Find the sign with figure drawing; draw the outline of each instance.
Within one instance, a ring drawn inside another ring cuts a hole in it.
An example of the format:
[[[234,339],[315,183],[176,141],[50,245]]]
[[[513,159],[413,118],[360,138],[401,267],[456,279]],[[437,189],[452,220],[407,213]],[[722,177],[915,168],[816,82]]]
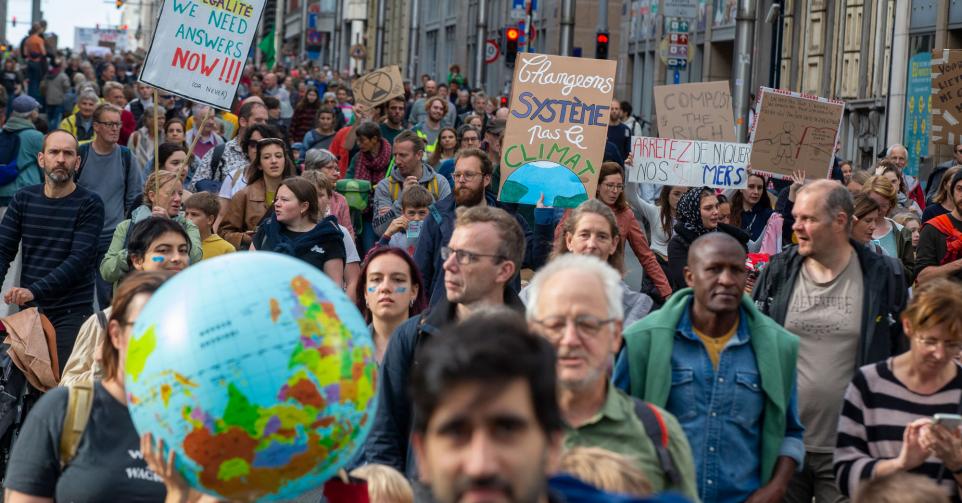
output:
[[[574,207],[595,195],[600,167],[603,160],[616,70],[616,61],[556,56],[522,52],[518,57],[512,88],[513,95],[502,148],[499,201],[535,205],[543,195],[545,205],[557,207]]]
[[[793,92],[762,87],[759,93],[757,115],[751,137],[750,171],[760,172],[783,179],[790,179],[794,170],[804,170],[809,178],[827,178],[831,174],[835,148],[845,106],[844,102]]]

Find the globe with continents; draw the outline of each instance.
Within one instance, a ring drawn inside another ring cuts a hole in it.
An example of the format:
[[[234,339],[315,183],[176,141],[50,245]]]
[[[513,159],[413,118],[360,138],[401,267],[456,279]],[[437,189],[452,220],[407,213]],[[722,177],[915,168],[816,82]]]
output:
[[[555,162],[543,160],[524,163],[508,176],[501,190],[500,201],[536,205],[541,197],[544,196],[544,205],[555,207],[574,208],[589,198],[583,182],[579,178],[571,169]]]
[[[320,486],[357,453],[369,430],[375,407],[376,371],[373,345],[362,316],[341,290],[319,270],[302,261],[272,252],[236,253],[201,262],[168,280],[150,299],[136,321],[126,354],[125,380],[128,403],[136,429],[141,434],[150,433],[174,450],[176,467],[192,488],[229,500],[283,501]]]

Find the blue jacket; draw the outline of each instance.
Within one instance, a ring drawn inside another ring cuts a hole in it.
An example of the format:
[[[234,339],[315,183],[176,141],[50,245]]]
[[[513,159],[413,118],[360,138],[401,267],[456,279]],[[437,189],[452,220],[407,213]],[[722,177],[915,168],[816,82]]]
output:
[[[443,295],[440,301],[432,304],[429,310],[409,319],[396,329],[390,338],[381,365],[378,386],[378,405],[364,449],[364,457],[368,463],[376,463],[390,466],[405,474],[411,480],[418,480],[418,475],[413,450],[410,441],[413,413],[408,385],[412,368],[417,365],[417,349],[447,326],[456,322],[456,304],[450,304]],[[505,305],[519,312],[524,312],[524,305],[518,296],[507,287],[504,294]]]
[[[423,284],[427,286],[430,305],[434,305],[444,297],[444,272],[440,255],[440,249],[449,243],[454,227],[456,205],[453,194],[436,202],[430,209],[430,214],[422,226],[414,257],[423,278]],[[535,233],[521,215],[510,211],[521,226],[525,234],[525,250],[523,263],[521,267],[536,270],[544,264],[550,251],[555,227],[551,222],[552,208],[538,208],[536,212]],[[506,209],[498,203],[492,194],[485,192],[486,203],[490,206]],[[516,293],[520,290],[520,276],[516,276],[510,285]]]
[[[20,148],[16,159],[19,172],[16,179],[7,185],[0,187],[0,206],[7,206],[16,192],[24,187],[43,183],[42,171],[38,164],[38,153],[42,150],[43,134],[37,130],[29,120],[17,117],[11,117],[4,126],[3,130],[17,134],[20,141]]]

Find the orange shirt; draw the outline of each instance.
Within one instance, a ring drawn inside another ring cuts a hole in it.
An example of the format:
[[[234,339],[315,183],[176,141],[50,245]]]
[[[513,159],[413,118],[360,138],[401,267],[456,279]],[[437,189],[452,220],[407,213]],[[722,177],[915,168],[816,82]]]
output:
[[[27,38],[24,44],[24,51],[29,58],[35,59],[46,55],[46,49],[44,40],[39,34],[34,34]]]

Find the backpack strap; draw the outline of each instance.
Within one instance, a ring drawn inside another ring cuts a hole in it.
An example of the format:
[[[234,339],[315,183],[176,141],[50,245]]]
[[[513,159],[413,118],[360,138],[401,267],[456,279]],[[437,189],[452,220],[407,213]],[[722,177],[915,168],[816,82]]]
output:
[[[396,201],[398,199],[399,191],[400,184],[395,181],[392,176],[389,180],[389,184],[391,192],[392,201]]]
[[[100,310],[95,313],[98,324],[101,330],[107,330],[108,320],[106,315],[103,310]]]
[[[429,185],[429,189],[433,194],[436,201],[439,197],[439,191],[438,176],[440,175],[435,175],[432,179]]]
[[[129,174],[132,164],[132,155],[130,149],[124,146],[120,146],[122,162],[124,182],[123,203],[125,207],[125,215],[129,214],[134,208],[126,209],[126,202],[129,186]]]
[[[78,153],[80,157],[80,165],[77,171],[75,176],[75,180],[79,181],[82,171],[86,163],[89,156],[90,143],[86,143],[80,145],[78,149]]]
[[[632,397],[635,413],[642,424],[656,452],[661,469],[669,481],[672,487],[681,487],[682,482],[680,474],[675,466],[673,459],[668,449],[669,443],[669,435],[661,413],[651,404],[636,398]]]
[[[76,454],[81,439],[90,417],[93,400],[93,383],[88,381],[68,385],[68,400],[63,427],[61,431],[59,449],[61,468],[66,467]]]

